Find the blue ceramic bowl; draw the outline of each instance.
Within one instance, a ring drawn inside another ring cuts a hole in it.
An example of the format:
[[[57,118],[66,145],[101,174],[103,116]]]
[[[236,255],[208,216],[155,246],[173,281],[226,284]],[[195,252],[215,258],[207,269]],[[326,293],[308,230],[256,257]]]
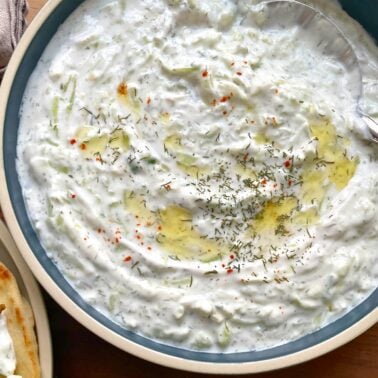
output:
[[[11,232],[26,261],[39,281],[56,301],[68,312],[85,326],[101,337],[122,349],[145,359],[164,365],[187,370],[212,373],[250,373],[280,368],[301,362],[321,355],[345,343],[358,335],[374,324],[378,318],[378,288],[366,300],[340,319],[316,332],[284,345],[266,350],[227,354],[190,351],[161,344],[150,340],[122,328],[105,317],[84,301],[68,283],[46,254],[39,241],[28,218],[15,166],[16,156],[17,132],[19,124],[19,110],[26,84],[45,48],[59,26],[83,0],[51,0],[35,19],[23,38],[12,59],[1,89],[0,123],[3,128],[2,134],[2,160],[3,168],[0,173],[1,183],[1,203]],[[375,0],[365,0],[367,10],[370,4],[370,12],[361,12],[362,7],[356,7],[357,1],[343,1],[349,11],[355,12],[356,16],[369,27],[370,32],[378,39],[377,19],[372,17]]]

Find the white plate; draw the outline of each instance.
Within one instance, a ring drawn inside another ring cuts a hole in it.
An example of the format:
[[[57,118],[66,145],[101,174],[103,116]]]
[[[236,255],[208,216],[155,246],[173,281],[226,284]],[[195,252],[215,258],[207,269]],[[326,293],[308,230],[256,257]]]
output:
[[[53,374],[52,349],[51,339],[47,315],[40,289],[31,272],[24,261],[19,252],[5,225],[0,220],[0,261],[5,264],[14,275],[16,279],[22,295],[27,299],[31,306],[35,317],[36,332],[39,346],[39,354],[42,374],[42,378],[52,378]]]

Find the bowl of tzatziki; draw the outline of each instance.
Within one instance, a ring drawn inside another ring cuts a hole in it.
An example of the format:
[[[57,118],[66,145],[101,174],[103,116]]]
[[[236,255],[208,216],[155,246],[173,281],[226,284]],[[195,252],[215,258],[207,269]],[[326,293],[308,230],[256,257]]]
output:
[[[333,46],[325,29],[310,27],[307,19],[296,25],[292,18],[267,20],[267,2],[256,0],[175,0],[79,1],[51,0],[31,24],[15,54],[2,84],[0,121],[2,128],[1,202],[12,235],[37,279],[64,309],[93,332],[119,348],[150,361],[180,369],[212,373],[248,373],[275,369],[304,361],[337,348],[377,322],[378,244],[378,147],[360,115],[378,121],[378,47],[366,31],[333,0],[301,0],[319,13],[319,25],[332,25],[353,53],[353,66],[347,66],[340,55],[324,53]]]

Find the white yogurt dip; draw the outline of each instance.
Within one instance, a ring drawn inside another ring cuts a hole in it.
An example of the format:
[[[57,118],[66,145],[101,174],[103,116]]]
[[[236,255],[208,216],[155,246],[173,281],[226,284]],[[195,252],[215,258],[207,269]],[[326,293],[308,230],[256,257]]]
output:
[[[264,349],[297,339],[332,322],[366,298],[377,287],[378,203],[377,145],[369,144],[367,131],[355,111],[356,99],[351,95],[349,75],[340,63],[314,49],[314,39],[295,26],[279,32],[264,28],[259,1],[191,0],[87,1],[65,21],[45,51],[28,84],[23,103],[19,133],[17,168],[29,215],[47,253],[83,299],[121,326],[149,338],[190,349],[231,352]],[[358,24],[349,18],[334,1],[308,1],[335,21],[357,51],[363,74],[365,111],[373,117],[378,115],[377,48]]]
[[[15,371],[16,367],[16,357],[14,349],[12,340],[7,327],[6,311],[2,311],[0,314],[0,376],[11,377]]]

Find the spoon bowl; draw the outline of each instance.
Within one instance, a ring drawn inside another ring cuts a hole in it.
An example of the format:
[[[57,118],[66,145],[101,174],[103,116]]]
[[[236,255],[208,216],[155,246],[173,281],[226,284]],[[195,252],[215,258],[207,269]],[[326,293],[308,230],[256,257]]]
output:
[[[363,112],[360,105],[360,101],[363,96],[362,74],[357,56],[353,48],[347,38],[334,22],[321,12],[310,6],[294,0],[271,0],[263,3],[264,8],[263,11],[265,17],[263,27],[275,30],[283,30],[289,27],[297,26],[306,31],[306,35],[314,36],[312,44],[315,49],[319,50],[321,54],[328,58],[331,58],[341,63],[349,77],[349,82],[348,89],[356,101],[356,111],[364,122],[371,135],[373,141],[378,143],[378,125],[375,120]]]

